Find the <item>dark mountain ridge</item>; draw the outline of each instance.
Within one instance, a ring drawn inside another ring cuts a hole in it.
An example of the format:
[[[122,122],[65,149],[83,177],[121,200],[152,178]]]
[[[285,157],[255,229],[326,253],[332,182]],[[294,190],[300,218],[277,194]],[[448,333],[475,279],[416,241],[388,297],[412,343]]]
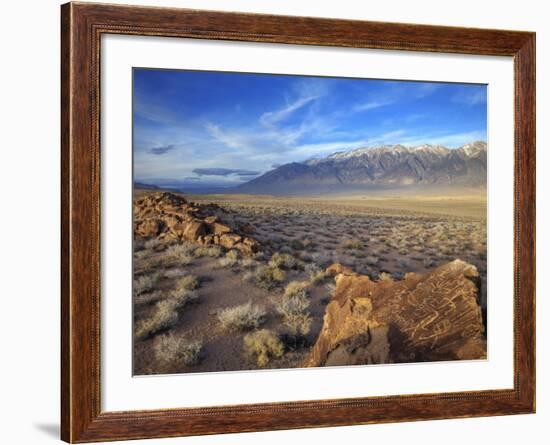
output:
[[[388,145],[337,152],[324,158],[285,164],[233,189],[241,193],[265,193],[274,194],[319,191],[329,192],[364,189],[364,190],[402,188],[411,186],[422,187],[456,186],[482,188],[486,187],[487,163],[487,144],[482,141],[476,141],[455,149],[450,149],[440,145],[431,145],[427,144],[415,147],[406,147],[402,145]]]

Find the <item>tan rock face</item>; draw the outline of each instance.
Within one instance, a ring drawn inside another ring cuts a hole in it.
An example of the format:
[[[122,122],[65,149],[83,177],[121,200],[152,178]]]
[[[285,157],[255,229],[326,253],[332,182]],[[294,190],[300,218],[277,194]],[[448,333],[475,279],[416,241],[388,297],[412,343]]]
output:
[[[163,223],[160,219],[152,218],[147,218],[147,219],[137,222],[135,226],[135,232],[141,236],[146,237],[156,237],[162,232],[163,228]]]
[[[214,204],[203,205],[189,202],[181,196],[167,192],[156,192],[134,199],[134,235],[143,237],[165,239],[176,239],[189,241],[204,245],[218,244],[225,247],[239,249],[244,255],[250,255],[258,251],[260,247],[259,242],[238,229],[232,228],[230,224],[223,221],[224,214],[227,218],[227,211]]]
[[[479,277],[476,267],[460,260],[455,260],[425,275],[410,273],[401,281],[386,280],[374,281],[338,264],[330,266],[326,271],[335,277],[336,287],[333,297],[325,312],[323,328],[311,352],[303,364],[308,367],[342,365],[411,362],[486,358],[486,343],[480,307],[478,303]]]

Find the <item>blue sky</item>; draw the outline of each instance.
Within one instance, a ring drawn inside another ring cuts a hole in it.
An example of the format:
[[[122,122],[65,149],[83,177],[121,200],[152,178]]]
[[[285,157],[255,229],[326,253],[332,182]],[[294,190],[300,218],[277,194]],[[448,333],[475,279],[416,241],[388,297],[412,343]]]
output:
[[[134,175],[136,180],[155,184],[220,185],[229,186],[245,182],[281,164],[325,156],[337,151],[383,144],[400,144],[411,146],[426,144],[441,144],[453,149],[475,140],[486,140],[486,86],[482,85],[272,75],[168,70],[134,69]]]

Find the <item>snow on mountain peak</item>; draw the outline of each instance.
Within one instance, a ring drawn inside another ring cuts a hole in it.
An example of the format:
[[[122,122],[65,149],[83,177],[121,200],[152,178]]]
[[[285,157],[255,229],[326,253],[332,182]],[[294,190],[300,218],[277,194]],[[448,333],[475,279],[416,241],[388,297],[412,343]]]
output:
[[[392,145],[385,144],[376,146],[360,147],[354,149],[338,151],[331,154],[324,158],[319,158],[307,161],[307,163],[315,163],[324,162],[332,160],[343,160],[366,155],[386,153],[410,154],[419,153],[427,153],[443,156],[447,154],[453,150],[441,145],[424,144],[408,147],[400,144]],[[486,143],[482,141],[475,141],[459,148],[468,156],[475,156],[481,151],[486,150]]]

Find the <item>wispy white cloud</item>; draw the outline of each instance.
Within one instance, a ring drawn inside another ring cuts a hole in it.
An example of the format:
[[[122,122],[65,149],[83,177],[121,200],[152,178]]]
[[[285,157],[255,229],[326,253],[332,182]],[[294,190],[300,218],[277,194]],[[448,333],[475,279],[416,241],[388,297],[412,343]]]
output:
[[[464,90],[454,95],[451,99],[452,102],[462,104],[469,106],[472,106],[486,103],[486,91],[485,87],[479,87],[479,88]]]
[[[245,134],[233,131],[228,131],[224,130],[218,125],[211,123],[206,123],[205,126],[206,130],[211,137],[220,142],[231,148],[237,149],[241,149],[248,146],[252,142],[250,137]]]
[[[418,85],[414,90],[412,90],[401,83],[395,83],[392,88],[388,88],[383,92],[379,92],[375,94],[369,94],[370,98],[366,102],[358,103],[352,107],[351,111],[357,113],[372,110],[406,101],[413,101],[422,99],[432,94],[438,90],[439,85],[434,83],[426,83]]]
[[[387,132],[381,134],[375,135],[368,140],[369,145],[384,144],[396,144],[400,142],[406,134],[406,130],[402,129],[398,129]]]
[[[367,102],[355,105],[352,110],[355,112],[359,112],[366,111],[386,106],[395,103],[394,101],[390,100],[384,100],[386,101],[378,100],[373,100]]]
[[[148,98],[141,95],[135,95],[133,103],[133,111],[135,116],[163,125],[169,125],[177,123],[178,117],[173,111],[168,108],[158,104]]]
[[[267,112],[261,115],[260,119],[260,123],[268,127],[270,127],[288,118],[291,114],[307,105],[318,98],[318,96],[309,96],[307,97],[301,97],[297,99],[291,103],[277,110],[273,111]]]

